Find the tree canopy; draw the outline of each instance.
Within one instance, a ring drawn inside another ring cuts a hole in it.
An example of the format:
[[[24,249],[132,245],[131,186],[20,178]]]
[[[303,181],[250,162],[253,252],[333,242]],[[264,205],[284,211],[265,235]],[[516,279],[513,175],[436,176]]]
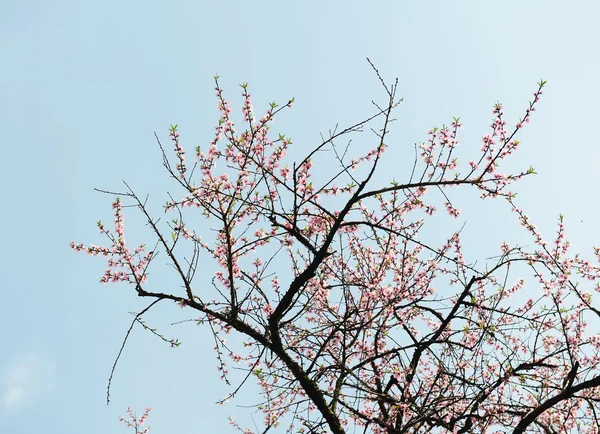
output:
[[[546,239],[516,202],[513,185],[535,171],[531,166],[515,173],[504,172],[503,165],[519,148],[518,134],[529,123],[546,83],[541,81],[517,124],[507,126],[502,104],[494,104],[490,131],[467,162],[458,159],[460,119],[429,131],[426,141],[415,146],[414,165],[409,173],[394,173],[394,179],[379,171],[389,145],[388,135],[398,103],[397,82],[388,85],[374,68],[387,96],[370,117],[345,128],[337,128],[295,162],[289,160],[291,138],[271,132],[274,119],[293,104],[293,98],[281,106],[273,102],[262,116],[255,115],[247,83],[243,83],[242,127],[237,129],[230,106],[215,76],[219,118],[209,149],[196,148],[190,163],[176,124],[168,131],[174,153],[172,157],[158,139],[165,169],[182,193],[164,205],[170,221],[165,223],[150,213],[145,199],[128,187],[113,200],[114,229],[97,222],[108,243],[104,246],[71,243],[73,249],[108,258],[108,267],[100,282],[125,282],[150,303],[133,320],[171,344],[179,345],[143,323],[142,316],[160,301],[175,302],[214,332],[216,360],[223,380],[230,386],[230,398],[249,380],[256,381],[262,391],[255,404],[263,416],[263,427],[245,427],[232,419],[231,423],[245,433],[267,432],[334,433],[361,432],[378,434],[508,432],[600,432],[600,336],[587,322],[600,316],[592,301],[592,293],[600,289],[600,267],[571,252],[561,215],[555,237]],[[494,258],[475,262],[464,257],[460,230],[450,230],[442,245],[431,245],[423,236],[433,215],[443,213],[457,219],[462,213],[453,203],[452,187],[479,191],[482,206],[489,200],[504,200],[532,247],[500,245]],[[128,245],[124,223],[125,206],[134,206],[154,233],[153,247]],[[152,286],[151,271],[164,256],[176,274],[181,290],[170,293]],[[370,127],[374,145],[357,153],[348,138]],[[216,270],[207,275],[205,264],[212,259]],[[226,334],[238,336],[229,343]]]

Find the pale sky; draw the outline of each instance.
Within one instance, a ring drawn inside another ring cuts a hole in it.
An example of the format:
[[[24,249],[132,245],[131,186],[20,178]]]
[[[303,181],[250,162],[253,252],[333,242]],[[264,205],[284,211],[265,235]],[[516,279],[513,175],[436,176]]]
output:
[[[95,434],[127,432],[117,421],[128,405],[140,412],[152,405],[151,433],[232,433],[226,418],[231,414],[252,427],[251,409],[213,404],[231,390],[219,380],[209,331],[192,325],[169,325],[186,317],[177,306],[161,306],[145,319],[167,336],[180,338],[182,346],[173,350],[151,335],[135,329],[114,377],[111,406],[105,404],[106,385],[112,365],[132,317],[127,313],[145,306],[126,285],[102,285],[97,282],[104,269],[104,261],[69,250],[69,241],[103,244],[94,222],[111,220],[110,198],[93,191],[94,187],[120,191],[125,179],[142,195],[148,193],[158,212],[172,186],[161,167],[161,157],[153,136],[155,130],[166,142],[169,124],[179,124],[183,146],[208,145],[218,116],[212,76],[217,72],[234,111],[241,106],[239,83],[249,81],[258,114],[271,102],[296,98],[295,106],[274,123],[274,129],[294,138],[294,155],[302,155],[318,143],[319,135],[336,125],[346,126],[371,114],[370,101],[385,97],[365,58],[369,57],[388,81],[399,77],[399,94],[405,99],[396,114],[381,182],[409,177],[396,169],[412,159],[414,142],[427,140],[427,131],[460,116],[464,126],[460,138],[464,149],[479,150],[481,136],[488,133],[494,103],[502,101],[509,124],[521,117],[541,77],[549,83],[531,123],[520,136],[523,144],[510,166],[521,169],[533,165],[539,174],[520,183],[518,202],[550,238],[559,214],[564,213],[568,237],[585,256],[592,257],[591,246],[600,246],[597,194],[600,146],[596,130],[600,113],[599,4],[594,1],[510,1],[496,2],[394,1],[214,2],[192,1],[64,1],[2,0],[0,18],[1,50],[0,125],[3,137],[0,177],[3,196],[0,266],[0,433]],[[463,222],[467,220],[465,247],[475,254],[493,253],[502,239],[529,242],[504,203],[479,203],[476,194],[465,197]],[[436,229],[441,234],[451,234],[453,227]],[[372,143],[372,136],[364,135],[364,147]],[[158,275],[157,284],[172,282]],[[136,216],[129,214],[125,221],[135,223]]]

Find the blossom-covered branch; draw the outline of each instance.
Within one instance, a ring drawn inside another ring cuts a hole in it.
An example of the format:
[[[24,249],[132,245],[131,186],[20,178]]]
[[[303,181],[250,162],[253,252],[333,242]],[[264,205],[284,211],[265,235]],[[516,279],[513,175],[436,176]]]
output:
[[[175,166],[159,140],[166,170],[182,190],[181,196],[167,200],[164,212],[176,214],[169,226],[163,228],[132,189],[114,201],[115,233],[98,224],[109,243],[105,247],[71,244],[74,249],[109,258],[102,282],[129,282],[141,297],[171,301],[194,311],[195,321],[212,327],[219,371],[228,384],[237,381],[227,398],[233,398],[247,380],[255,378],[263,393],[256,407],[263,415],[264,432],[285,422],[289,431],[340,434],[358,429],[373,433],[554,432],[558,429],[595,433],[599,425],[600,343],[598,331],[588,327],[588,315],[600,316],[592,301],[592,292],[600,290],[600,267],[570,252],[561,215],[556,238],[548,242],[517,204],[512,184],[535,172],[531,166],[515,173],[503,172],[503,163],[519,149],[518,134],[530,120],[546,83],[541,80],[520,121],[509,128],[501,104],[494,105],[489,133],[481,137],[482,146],[465,163],[456,156],[462,124],[457,117],[449,125],[431,129],[411,172],[394,174],[401,180],[387,178],[380,172],[383,159],[391,146],[388,134],[398,104],[397,83],[388,86],[377,73],[387,94],[385,104],[375,105],[373,114],[345,129],[335,130],[301,158],[291,160],[291,138],[271,132],[274,119],[295,100],[280,106],[273,102],[261,117],[255,114],[247,83],[242,84],[242,126],[238,131],[230,105],[215,76],[217,104],[220,116],[208,149],[196,148],[193,164],[188,161],[177,124],[168,130],[175,153]],[[524,228],[523,236],[535,245],[534,250],[502,243],[495,258],[482,265],[465,256],[461,231],[449,227],[446,241],[437,246],[426,242],[422,234],[440,207],[454,219],[462,216],[450,193],[455,187],[476,189],[482,200],[503,199]],[[144,244],[132,251],[126,242],[122,201],[126,200],[141,212],[155,236],[156,247],[148,253]],[[154,289],[148,271],[160,254],[168,258],[182,291],[169,293]],[[374,145],[361,152],[339,142],[377,122]],[[197,269],[212,259],[215,270],[198,276]],[[231,424],[245,433],[259,432],[243,427],[232,418]],[[224,336],[235,331],[239,339],[228,342]],[[196,226],[200,215],[204,225]]]

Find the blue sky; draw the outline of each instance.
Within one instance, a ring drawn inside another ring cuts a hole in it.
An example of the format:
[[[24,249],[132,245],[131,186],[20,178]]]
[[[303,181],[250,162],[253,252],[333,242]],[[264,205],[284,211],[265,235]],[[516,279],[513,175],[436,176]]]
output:
[[[296,96],[296,104],[275,123],[276,129],[293,137],[298,156],[318,143],[319,136],[337,123],[345,126],[370,114],[370,101],[385,96],[365,57],[371,58],[386,79],[399,78],[399,94],[404,97],[392,130],[387,173],[412,157],[412,144],[426,139],[427,130],[460,116],[464,125],[461,142],[476,152],[491,120],[493,103],[503,101],[509,124],[521,116],[541,77],[549,83],[532,121],[521,136],[523,145],[513,163],[515,168],[534,166],[539,174],[520,183],[518,202],[549,237],[560,213],[565,214],[568,234],[576,248],[591,257],[591,246],[599,244],[597,191],[600,155],[597,130],[600,94],[596,81],[600,75],[598,2],[520,1],[487,2],[313,1],[296,2],[108,1],[102,2],[3,0],[0,18],[1,49],[0,124],[3,138],[0,177],[4,204],[0,216],[0,292],[0,433],[96,434],[128,431],[116,421],[128,405],[140,411],[150,404],[155,409],[149,421],[154,433],[194,432],[234,432],[225,419],[230,413],[251,426],[250,409],[213,405],[229,390],[219,381],[209,331],[191,325],[169,326],[171,322],[186,318],[177,307],[162,305],[146,319],[168,336],[178,337],[184,345],[174,350],[137,328],[126,349],[113,382],[111,406],[104,404],[107,377],[134,310],[143,306],[127,286],[97,284],[105,263],[69,250],[69,241],[101,244],[95,221],[111,221],[110,198],[94,192],[93,187],[120,190],[124,178],[141,194],[149,193],[157,212],[173,185],[168,182],[153,135],[154,130],[166,141],[169,123],[179,124],[184,146],[208,145],[218,116],[211,77],[217,72],[234,109],[241,105],[239,83],[248,81],[259,113],[273,100],[284,102]],[[479,204],[474,194],[465,202],[466,240],[475,255],[493,253],[501,240],[528,241],[503,202]],[[456,228],[437,228],[444,234]]]

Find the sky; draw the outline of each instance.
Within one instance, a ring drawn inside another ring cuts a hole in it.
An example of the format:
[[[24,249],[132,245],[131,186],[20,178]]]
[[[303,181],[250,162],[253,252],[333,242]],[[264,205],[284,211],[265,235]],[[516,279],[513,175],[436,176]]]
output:
[[[1,0],[0,46],[4,61],[0,73],[1,183],[3,202],[0,218],[0,433],[97,434],[128,432],[117,420],[129,405],[139,412],[152,405],[151,433],[236,432],[228,426],[227,415],[234,415],[251,426],[252,409],[214,404],[230,390],[219,380],[209,331],[189,324],[169,325],[186,318],[176,306],[161,306],[146,318],[150,325],[184,343],[174,350],[136,327],[120,361],[113,381],[110,406],[106,405],[107,378],[134,312],[145,306],[127,285],[102,285],[97,282],[105,267],[104,261],[71,251],[69,241],[103,244],[95,221],[111,221],[110,198],[92,189],[121,190],[124,179],[141,195],[149,194],[151,206],[159,211],[173,185],[162,168],[154,131],[166,142],[169,124],[178,124],[184,146],[209,145],[218,116],[212,81],[216,72],[233,109],[241,106],[239,83],[248,82],[258,114],[273,100],[284,103],[294,96],[296,103],[273,126],[293,138],[296,155],[303,155],[319,142],[320,133],[364,119],[372,112],[371,101],[386,97],[366,58],[371,59],[386,80],[399,79],[399,93],[404,99],[396,114],[381,182],[412,158],[414,143],[426,140],[429,128],[451,123],[453,115],[462,117],[461,146],[478,152],[481,136],[488,133],[494,103],[502,101],[509,124],[521,117],[541,77],[549,82],[531,122],[521,134],[522,146],[512,163],[517,168],[534,167],[539,174],[518,184],[518,201],[545,235],[552,236],[559,213],[564,213],[568,236],[577,250],[592,258],[592,246],[600,246],[597,194],[600,153],[597,125],[600,95],[599,25],[600,5],[594,1],[507,1],[499,2],[393,1],[215,2],[193,1],[63,1]],[[505,203],[479,202],[473,194],[464,198],[466,229],[464,243],[473,255],[493,253],[503,239],[528,242]],[[363,147],[373,143],[373,135],[359,136]],[[456,227],[433,229],[447,235]],[[398,181],[409,175],[401,172],[392,174]],[[134,214],[125,221],[136,223]]]

